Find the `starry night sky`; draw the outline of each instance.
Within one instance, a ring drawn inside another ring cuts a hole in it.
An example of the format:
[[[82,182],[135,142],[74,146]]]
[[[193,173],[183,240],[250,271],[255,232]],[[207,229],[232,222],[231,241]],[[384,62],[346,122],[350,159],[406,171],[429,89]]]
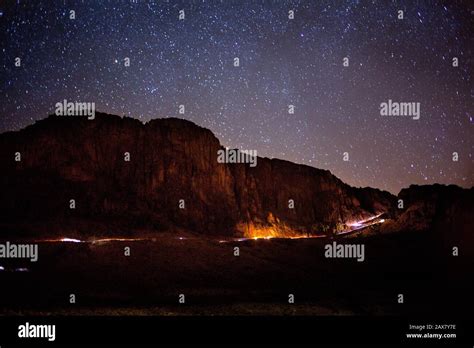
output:
[[[348,184],[381,188],[395,193],[411,184],[452,183],[465,187],[474,186],[473,81],[474,2],[407,1],[403,2],[373,1],[135,1],[41,1],[11,0],[0,2],[1,73],[0,78],[0,132],[19,129],[54,112],[54,104],[65,99],[70,101],[95,102],[97,111],[136,117],[143,121],[163,117],[182,117],[212,130],[224,146],[245,149],[256,149],[260,156],[276,157],[329,170]],[[380,115],[380,104],[389,100],[421,103],[421,119],[413,120],[409,117],[385,117]],[[185,115],[178,115],[179,104],[185,104]],[[404,20],[397,19],[397,10],[404,10]],[[459,58],[459,67],[452,67],[453,56]],[[459,153],[459,162],[452,162],[453,151]],[[295,19],[288,19],[288,10],[295,10]],[[288,105],[295,105],[295,114],[288,114]],[[185,10],[185,20],[178,19],[180,9]],[[15,67],[15,57],[21,57],[21,67]],[[349,57],[349,67],[343,67],[343,57]],[[349,152],[349,162],[343,161],[343,152]],[[240,59],[240,67],[233,66],[235,56]],[[130,67],[123,65],[126,57],[130,58]],[[70,19],[70,10],[74,10],[76,18]]]

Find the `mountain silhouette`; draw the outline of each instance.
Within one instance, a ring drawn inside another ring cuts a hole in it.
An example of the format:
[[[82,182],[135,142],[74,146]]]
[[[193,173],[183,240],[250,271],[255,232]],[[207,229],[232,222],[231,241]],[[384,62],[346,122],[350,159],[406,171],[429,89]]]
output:
[[[3,233],[59,235],[64,233],[91,234],[131,234],[143,230],[163,231],[184,230],[205,235],[215,235],[260,237],[265,236],[282,237],[320,235],[344,230],[348,224],[382,214],[391,222],[377,227],[378,232],[393,232],[410,229],[412,222],[417,222],[416,229],[427,229],[438,223],[446,225],[447,221],[461,217],[458,225],[462,231],[472,218],[473,191],[454,187],[434,186],[424,191],[415,186],[402,190],[401,195],[405,200],[403,209],[397,209],[398,196],[373,188],[355,188],[346,184],[328,171],[286,161],[259,157],[255,167],[242,163],[218,163],[218,150],[224,149],[212,132],[189,121],[175,118],[155,119],[145,124],[135,119],[98,113],[93,121],[78,117],[63,117],[51,116],[21,130],[0,134],[0,157],[2,164],[0,210]],[[420,203],[424,197],[433,198],[440,189],[443,196],[444,218],[440,218],[436,206]]]

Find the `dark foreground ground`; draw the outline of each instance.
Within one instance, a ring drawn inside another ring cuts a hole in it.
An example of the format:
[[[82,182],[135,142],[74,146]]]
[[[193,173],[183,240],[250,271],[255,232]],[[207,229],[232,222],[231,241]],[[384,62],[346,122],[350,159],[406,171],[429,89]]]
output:
[[[50,242],[40,243],[38,262],[0,259],[0,264],[4,269],[0,274],[0,315],[7,315],[392,315],[467,315],[473,308],[472,256],[461,253],[456,257],[452,256],[451,246],[437,243],[426,234],[406,234],[346,239],[340,242],[365,243],[365,262],[358,262],[354,259],[328,259],[324,257],[324,244],[333,242],[327,239],[274,239],[268,240],[222,241],[189,236],[181,239],[175,235],[165,234],[144,241],[111,241],[95,243],[78,243]],[[69,294],[76,294],[76,304],[69,304]],[[185,304],[178,304],[178,294],[185,294]],[[288,304],[288,294],[295,294],[295,304]],[[397,304],[397,294],[404,294],[404,304]],[[124,256],[125,246],[131,247],[131,256]],[[240,256],[234,256],[234,246],[240,247]]]

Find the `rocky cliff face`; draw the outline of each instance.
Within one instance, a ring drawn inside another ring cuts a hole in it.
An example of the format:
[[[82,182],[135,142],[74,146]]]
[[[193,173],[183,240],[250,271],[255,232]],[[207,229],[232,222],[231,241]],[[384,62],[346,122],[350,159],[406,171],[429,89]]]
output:
[[[259,236],[291,236],[305,234],[318,234],[339,228],[346,223],[364,219],[380,213],[393,211],[397,198],[389,193],[369,188],[359,189],[348,186],[327,171],[275,159],[259,158],[255,168],[245,164],[217,163],[217,151],[223,148],[212,132],[188,121],[177,119],[158,119],[145,124],[133,119],[97,113],[94,121],[81,118],[52,116],[20,131],[0,134],[0,160],[2,164],[0,211],[2,228],[7,233],[37,233],[58,234],[66,232],[89,233],[131,233],[139,229],[166,230],[183,229],[203,234]],[[73,199],[76,208],[71,209]]]
[[[463,189],[454,185],[437,185],[412,185],[408,188],[404,189],[399,193],[398,198],[402,200],[404,205],[403,209],[398,209],[394,210],[394,218],[392,222],[384,226],[385,232],[397,232],[401,231],[420,232],[430,231],[433,236],[438,237],[445,243],[454,243],[462,241],[471,241],[470,245],[474,246],[473,242],[474,206],[474,188],[468,189]]]

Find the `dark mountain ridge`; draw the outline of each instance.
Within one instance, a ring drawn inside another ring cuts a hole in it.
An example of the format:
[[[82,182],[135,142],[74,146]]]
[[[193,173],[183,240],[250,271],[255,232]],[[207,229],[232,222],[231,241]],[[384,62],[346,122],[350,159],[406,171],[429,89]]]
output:
[[[206,235],[211,234],[245,236],[249,237],[315,235],[344,229],[349,223],[366,219],[384,213],[389,217],[397,218],[402,215],[397,209],[397,197],[387,192],[371,188],[354,188],[344,183],[328,171],[277,159],[259,158],[255,167],[240,163],[217,163],[217,151],[223,148],[212,132],[189,121],[175,118],[155,119],[145,124],[135,119],[97,113],[94,120],[78,117],[63,117],[51,116],[19,131],[0,134],[0,158],[2,165],[0,212],[2,229],[8,234],[61,234],[74,232],[80,234],[100,233],[104,234],[129,233],[140,230],[185,230]],[[472,190],[457,189],[467,194],[470,206],[461,208],[472,209]],[[412,187],[401,192],[401,196],[412,197]],[[76,207],[70,209],[72,198]],[[409,197],[406,208],[410,206]]]

